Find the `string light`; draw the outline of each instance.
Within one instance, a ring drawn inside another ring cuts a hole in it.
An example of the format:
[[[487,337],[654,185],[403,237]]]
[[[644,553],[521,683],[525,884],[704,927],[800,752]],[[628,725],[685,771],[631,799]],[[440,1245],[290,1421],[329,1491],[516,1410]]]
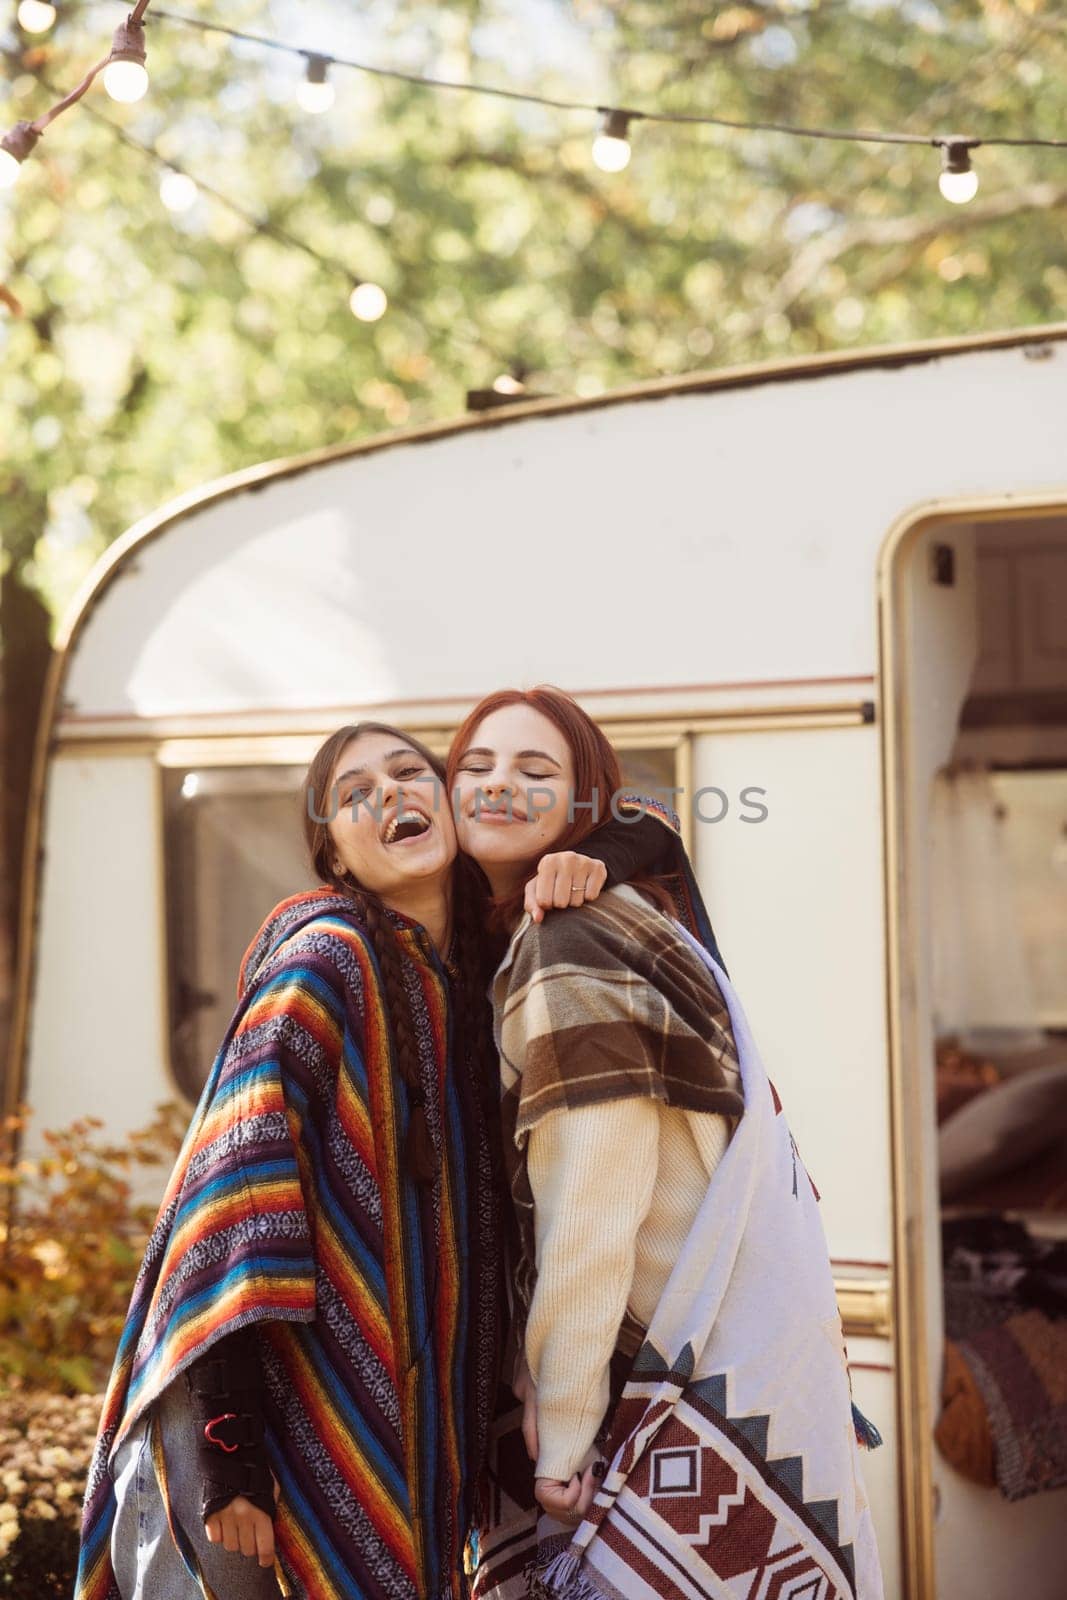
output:
[[[195,181],[186,173],[168,169],[163,175],[160,182],[160,197],[164,206],[173,213],[182,213],[192,208],[199,197],[199,188]]]
[[[20,0],[17,12],[17,20],[21,28],[28,33],[35,34],[46,33],[56,21],[56,7],[45,0]]]
[[[378,321],[384,314],[388,304],[386,293],[378,284],[371,282],[360,282],[353,289],[349,298],[350,309],[357,319],[366,322]]]
[[[582,111],[676,125],[713,127],[846,142],[941,147],[946,141],[944,137],[886,131],[834,129],[766,121],[730,119],[706,114],[669,112],[650,108],[618,108],[473,82],[443,79],[324,52],[319,53],[330,66],[346,68],[382,78],[441,91],[468,93],[564,111]],[[193,17],[163,8],[153,7],[153,17],[210,34],[215,34],[291,55],[307,57],[311,53],[303,46],[199,17]],[[1007,136],[965,142],[1028,147],[1067,148],[1067,139]]]
[[[952,203],[965,203],[975,195],[979,180],[971,165],[970,151],[980,145],[1067,149],[1067,139],[999,136],[986,139],[854,129],[836,129],[634,108],[597,106],[485,84],[446,80],[318,52],[277,39],[155,7],[152,17],[304,58],[308,68],[296,96],[305,109],[319,114],[334,104],[334,89],[327,79],[331,65],[431,89],[487,96],[558,110],[596,112],[604,120],[593,146],[593,159],[604,172],[622,171],[630,160],[629,125],[636,119],[676,125],[705,126],[859,144],[932,147],[941,150],[940,191]],[[92,68],[80,84],[36,120],[18,123],[0,139],[0,188],[11,187],[42,133],[56,117],[81,99],[101,71],[110,96],[128,104],[141,99],[149,86],[143,18],[151,0],[137,0],[126,20],[115,29],[110,54]],[[162,201],[171,211],[183,210],[194,204],[199,188],[189,175],[105,118],[100,118],[115,135],[167,168],[160,187]],[[256,218],[208,184],[199,185],[257,231],[306,252],[321,264],[345,272],[349,285],[354,283],[349,271],[268,220]],[[386,293],[377,283],[358,280],[351,289],[348,302],[354,316],[367,322],[379,320],[389,305]],[[43,0],[21,0],[17,16],[27,31],[41,31],[55,20],[56,8]]]
[[[21,121],[5,134],[0,141],[0,189],[10,188],[16,183],[20,175],[22,162],[32,153],[40,135],[31,122]]]
[[[131,104],[140,100],[147,92],[149,81],[146,65],[146,46],[144,24],[132,14],[114,30],[111,52],[104,73],[104,86],[111,98],[120,103]]]
[[[593,161],[599,169],[607,173],[616,173],[625,169],[631,158],[631,148],[628,137],[630,114],[621,110],[609,110],[605,114],[602,130],[594,141],[592,151]]]
[[[939,178],[939,189],[945,199],[956,204],[962,204],[972,200],[979,186],[978,175],[971,166],[970,151],[977,141],[953,140],[944,143],[942,147],[942,166]]]
[[[484,84],[442,79],[321,52],[264,35],[155,7],[153,18],[304,58],[308,65],[305,78],[298,90],[298,98],[308,111],[322,112],[334,103],[334,90],[327,77],[330,66],[340,66],[378,77],[442,91],[467,93],[560,110],[597,112],[604,120],[594,144],[593,159],[604,172],[623,171],[630,158],[629,125],[635,118],[680,126],[704,126],[850,143],[933,147],[942,150],[941,192],[956,204],[971,199],[977,190],[977,177],[971,168],[969,150],[979,145],[1067,149],[1067,139],[999,136],[984,139],[856,129],[840,129],[635,108],[607,107]],[[129,102],[141,98],[149,86],[142,19],[150,0],[138,0],[126,21],[116,30],[110,56],[91,71],[81,86],[29,126],[40,134],[58,114],[82,96],[99,70],[104,69],[106,87],[114,98]],[[40,13],[56,9],[40,0],[22,0],[22,7],[39,7]],[[6,143],[3,154],[13,156],[15,167],[29,153],[14,154]],[[14,181],[11,160],[3,163],[7,185]]]
[[[311,114],[321,114],[331,110],[335,100],[334,86],[327,80],[328,62],[322,55],[312,55],[308,57],[306,76],[297,87],[297,101],[304,111]]]

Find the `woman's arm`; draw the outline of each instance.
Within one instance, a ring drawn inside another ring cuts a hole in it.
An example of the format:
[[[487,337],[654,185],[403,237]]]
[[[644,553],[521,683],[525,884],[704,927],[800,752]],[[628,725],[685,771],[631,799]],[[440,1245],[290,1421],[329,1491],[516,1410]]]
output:
[[[637,1235],[650,1206],[657,1172],[659,1125],[658,1106],[652,1099],[632,1098],[550,1113],[531,1131],[527,1151],[529,1179],[534,1200],[537,1278],[526,1327],[526,1357],[536,1390],[538,1446],[536,1476],[565,1481],[581,1468],[604,1419],[609,1401],[609,1367],[629,1298],[635,1265]]]
[[[660,1100],[676,1081],[690,1109],[739,1115],[744,1104],[733,1083],[736,1058],[727,1010],[697,959],[667,919],[641,903],[613,894],[578,916],[553,918],[521,929],[494,995],[506,1129],[526,1156],[532,1207],[517,1189],[525,1248],[533,1256],[527,1354],[534,1380],[544,1387],[547,1350],[548,1389],[537,1397],[549,1431],[541,1439],[539,1476],[572,1472],[597,1433],[607,1402],[607,1370],[631,1291],[638,1232],[649,1208],[659,1162]]]
[[[196,1424],[202,1512],[208,1539],[231,1551],[257,1557],[261,1566],[273,1566],[274,1554],[273,1515],[276,1489],[265,1449],[263,1411],[263,1377],[258,1343],[252,1328],[243,1328],[220,1339],[190,1366],[185,1379]]]
[[[581,843],[580,854],[590,859],[603,863],[607,870],[606,886],[613,887],[645,872],[653,872],[663,866],[673,837],[663,820],[648,812],[640,812],[625,820],[611,818],[596,829]]]

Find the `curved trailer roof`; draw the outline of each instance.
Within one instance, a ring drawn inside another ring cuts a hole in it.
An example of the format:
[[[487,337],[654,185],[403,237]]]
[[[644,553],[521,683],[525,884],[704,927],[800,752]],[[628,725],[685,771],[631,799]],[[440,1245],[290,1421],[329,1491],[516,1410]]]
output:
[[[53,730],[63,738],[133,720],[450,701],[471,701],[491,678],[540,677],[549,654],[554,678],[576,690],[866,675],[872,670],[874,618],[819,611],[834,543],[866,549],[905,508],[930,496],[1000,492],[1057,456],[1064,413],[1044,400],[1062,381],[1057,371],[1027,374],[1028,415],[1002,409],[1014,386],[1001,381],[1022,350],[1047,349],[1067,337],[1066,327],[836,355],[647,384],[588,401],[542,401],[267,464],[193,491],[139,524],[112,547],[75,603],[59,639],[62,697]],[[737,604],[749,605],[754,544],[775,561],[763,569],[760,614],[738,627]],[[643,649],[641,636],[656,642],[656,607],[670,612],[669,650]],[[634,600],[648,608],[649,629],[635,628]],[[598,649],[590,652],[588,634],[603,619]],[[630,635],[620,650],[610,636],[624,629]]]

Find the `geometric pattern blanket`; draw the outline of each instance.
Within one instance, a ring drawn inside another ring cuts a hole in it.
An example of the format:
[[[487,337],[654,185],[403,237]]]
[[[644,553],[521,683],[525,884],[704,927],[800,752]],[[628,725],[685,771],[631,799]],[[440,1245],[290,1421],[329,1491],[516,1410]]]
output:
[[[606,1475],[586,1520],[573,1532],[538,1511],[533,1499],[532,1469],[517,1431],[519,1412],[499,1418],[490,1455],[496,1483],[487,1525],[480,1530],[475,1600],[519,1600],[529,1592],[553,1600],[881,1600],[883,1590],[871,1515],[862,1480],[859,1443],[876,1444],[878,1434],[854,1411],[841,1325],[816,1192],[805,1171],[736,993],[721,966],[686,933],[716,981],[727,1005],[738,1051],[745,1108],[636,1355],[606,1429]]]

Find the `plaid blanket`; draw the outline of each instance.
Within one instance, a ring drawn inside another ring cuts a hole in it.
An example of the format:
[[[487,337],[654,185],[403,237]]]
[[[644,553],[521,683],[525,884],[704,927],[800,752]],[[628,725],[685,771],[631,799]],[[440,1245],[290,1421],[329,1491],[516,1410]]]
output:
[[[547,1109],[642,1093],[694,1110],[734,1113],[739,1107],[729,1068],[737,1061],[744,1111],[647,1330],[622,1329],[613,1371],[612,1404],[602,1435],[608,1470],[589,1516],[574,1533],[538,1512],[513,1395],[492,1432],[491,1459],[494,1481],[474,1584],[476,1600],[518,1600],[530,1593],[552,1600],[717,1600],[793,1595],[819,1600],[881,1600],[882,1585],[872,1523],[859,1466],[860,1433],[872,1444],[878,1437],[854,1412],[840,1320],[818,1202],[726,971],[679,925],[648,907],[626,886],[565,917],[520,926],[495,981],[494,1000],[516,1201],[528,1252],[533,1225],[521,1150],[530,1126]],[[529,1297],[534,1271],[527,1262],[520,1279],[520,1297]]]
[[[739,1117],[743,1110],[736,1053],[728,1013],[717,991],[712,996],[703,964],[667,917],[651,914],[643,898],[628,888],[607,892],[589,907],[549,917],[515,938],[496,981],[505,1158],[522,1246],[516,1281],[521,1326],[533,1294],[533,1206],[523,1149],[532,1126],[551,1111],[637,1095],[651,1097],[681,1109]]]

